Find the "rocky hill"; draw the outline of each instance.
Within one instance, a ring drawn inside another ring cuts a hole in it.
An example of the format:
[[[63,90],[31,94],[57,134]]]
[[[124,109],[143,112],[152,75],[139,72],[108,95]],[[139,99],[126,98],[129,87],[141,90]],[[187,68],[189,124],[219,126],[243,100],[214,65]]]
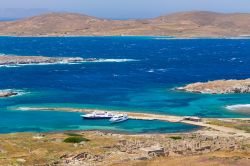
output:
[[[128,35],[139,35],[148,36],[152,35],[159,36],[193,37],[223,37],[250,36],[250,14],[237,13],[231,14],[227,14],[199,11],[201,12],[185,12],[168,15],[152,19],[136,20],[114,20],[102,19],[79,14],[67,13],[52,13],[16,21],[4,22],[0,22],[0,35],[21,36],[97,36],[108,36],[115,35],[113,36]]]
[[[213,94],[222,94],[241,93],[250,93],[250,79],[247,79],[243,80],[220,80],[205,82],[201,82],[185,85],[187,86],[177,88],[177,90],[180,90],[190,92],[198,93]]]

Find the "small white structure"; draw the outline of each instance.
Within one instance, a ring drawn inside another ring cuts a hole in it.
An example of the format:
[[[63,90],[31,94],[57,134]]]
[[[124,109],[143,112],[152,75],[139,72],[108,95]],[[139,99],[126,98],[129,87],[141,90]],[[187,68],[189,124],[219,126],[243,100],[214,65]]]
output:
[[[157,146],[153,146],[146,148],[144,148],[140,149],[146,153],[144,154],[150,157],[156,157],[165,156],[165,149],[163,147]]]

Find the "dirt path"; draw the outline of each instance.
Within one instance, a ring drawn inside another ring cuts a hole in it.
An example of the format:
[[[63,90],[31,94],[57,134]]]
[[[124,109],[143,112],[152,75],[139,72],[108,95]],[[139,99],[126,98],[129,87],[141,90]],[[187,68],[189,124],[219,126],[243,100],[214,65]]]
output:
[[[189,124],[197,125],[198,126],[212,128],[212,129],[220,131],[225,133],[234,135],[243,136],[250,138],[250,133],[247,133],[243,130],[236,129],[227,127],[214,125],[208,124],[205,122],[199,122],[185,121],[181,121],[181,122]],[[243,117],[242,120],[244,120]]]

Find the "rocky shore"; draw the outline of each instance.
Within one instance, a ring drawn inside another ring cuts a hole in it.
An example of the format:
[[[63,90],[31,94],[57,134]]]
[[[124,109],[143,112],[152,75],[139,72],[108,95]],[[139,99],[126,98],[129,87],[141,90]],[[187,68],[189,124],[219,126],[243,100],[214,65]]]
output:
[[[19,93],[15,91],[9,90],[0,90],[0,98],[4,98],[18,95]]]
[[[7,55],[9,56],[2,55],[4,56],[0,56],[0,66],[20,65],[39,64],[50,64],[63,63],[61,64],[68,63],[76,63],[87,62],[91,62],[97,60],[94,58],[88,58],[86,59],[78,57],[53,57],[35,56],[17,56]]]
[[[250,79],[246,79],[244,80],[220,80],[205,82],[203,83],[201,82],[189,84],[183,87],[176,88],[176,90],[180,90],[183,91],[196,93],[213,94],[223,94],[242,93],[250,93]]]

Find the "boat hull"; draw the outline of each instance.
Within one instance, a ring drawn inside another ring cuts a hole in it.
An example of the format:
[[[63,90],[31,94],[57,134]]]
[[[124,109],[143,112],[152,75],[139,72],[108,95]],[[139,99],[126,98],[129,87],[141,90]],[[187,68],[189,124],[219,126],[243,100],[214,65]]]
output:
[[[112,121],[112,120],[109,122],[114,123],[119,123],[124,122],[128,120],[128,118],[124,119],[121,119]]]
[[[84,119],[96,120],[99,119],[111,119],[113,117],[81,117]]]

